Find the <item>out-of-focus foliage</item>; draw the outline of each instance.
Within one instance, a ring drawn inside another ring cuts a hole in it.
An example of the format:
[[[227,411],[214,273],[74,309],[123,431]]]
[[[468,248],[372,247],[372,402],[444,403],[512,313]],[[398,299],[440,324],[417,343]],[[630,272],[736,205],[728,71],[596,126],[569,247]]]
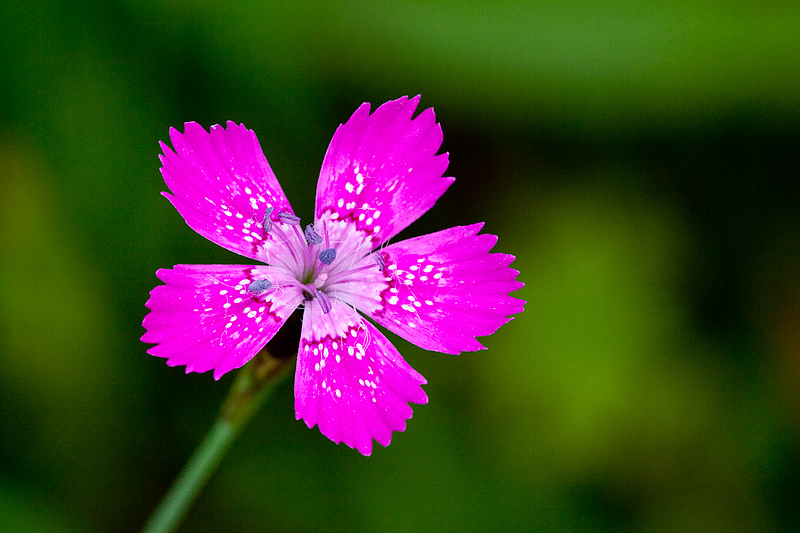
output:
[[[360,104],[422,93],[422,105],[436,107],[456,183],[434,209],[402,236],[483,220],[500,239],[496,250],[516,254],[527,310],[485,342],[489,350],[452,357],[426,353],[392,336],[409,361],[428,378],[429,405],[416,407],[407,431],[366,459],[294,421],[291,383],[281,387],[240,438],[186,520],[184,531],[345,530],[596,530],[715,531],[796,530],[800,525],[800,113],[800,6],[796,2],[618,1],[336,3],[296,2],[6,0],[0,11],[0,531],[136,531],[211,423],[232,379],[182,373],[147,355],[138,338],[155,269],[181,263],[233,263],[239,259],[193,233],[163,197],[156,144],[184,122],[243,122],[254,131],[298,214],[310,216],[318,169],[331,134]]]

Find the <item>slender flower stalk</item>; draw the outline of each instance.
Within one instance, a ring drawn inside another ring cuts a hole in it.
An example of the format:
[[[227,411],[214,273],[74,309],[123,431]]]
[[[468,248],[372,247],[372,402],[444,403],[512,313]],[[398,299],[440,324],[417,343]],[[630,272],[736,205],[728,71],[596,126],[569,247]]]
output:
[[[274,358],[265,348],[255,356],[251,362],[240,370],[215,422],[156,509],[143,529],[143,533],[167,533],[175,530],[240,431],[257,411],[277,385],[287,377],[294,362],[294,358]]]

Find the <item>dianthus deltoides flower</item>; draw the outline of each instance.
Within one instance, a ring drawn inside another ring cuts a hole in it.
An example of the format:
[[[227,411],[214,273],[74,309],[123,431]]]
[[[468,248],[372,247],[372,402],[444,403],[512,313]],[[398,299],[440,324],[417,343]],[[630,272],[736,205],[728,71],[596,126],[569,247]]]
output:
[[[365,102],[334,135],[323,162],[317,189],[314,222],[303,227],[289,204],[252,131],[231,122],[206,131],[196,123],[185,123],[185,133],[170,129],[174,152],[162,142],[161,172],[172,194],[163,193],[193,229],[216,244],[266,265],[179,265],[156,272],[164,284],[151,291],[142,341],[158,344],[147,352],[166,359],[169,366],[185,365],[187,373],[214,370],[215,379],[245,364],[263,348],[298,306],[304,309],[295,378],[295,411],[310,428],[318,424],[323,435],[370,455],[373,439],[387,447],[393,431],[402,431],[413,412],[407,403],[426,404],[425,379],[405,362],[397,350],[363,315],[422,348],[452,354],[485,348],[474,337],[491,334],[523,309],[524,302],[508,295],[523,286],[509,266],[514,256],[489,252],[498,238],[479,234],[482,224],[453,228],[386,246],[386,242],[430,209],[455,179],[442,176],[448,165],[448,154],[437,155],[443,134],[431,108],[411,119],[420,97],[387,102],[371,113]]]

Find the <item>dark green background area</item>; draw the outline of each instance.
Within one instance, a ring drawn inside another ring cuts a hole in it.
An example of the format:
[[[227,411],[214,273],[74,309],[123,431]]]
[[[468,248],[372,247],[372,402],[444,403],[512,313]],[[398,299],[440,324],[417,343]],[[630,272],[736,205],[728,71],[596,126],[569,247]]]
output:
[[[337,3],[179,0],[33,1],[0,2],[0,531],[137,531],[212,422],[233,378],[184,373],[145,353],[141,323],[157,269],[181,263],[240,263],[240,258],[195,234],[163,197],[157,154],[171,127],[193,119],[206,126],[232,119],[252,128],[298,215],[311,217],[319,167],[333,131],[365,100],[375,105],[406,94],[422,94],[422,107],[435,107],[456,181],[444,198],[400,238],[479,221],[500,238],[496,250],[514,254],[527,310],[484,342],[488,350],[454,357],[425,352],[390,334],[408,361],[428,379],[429,405],[416,406],[407,430],[366,458],[294,420],[292,385],[286,382],[245,430],[189,514],[182,531],[445,531],[542,530],[752,531],[800,529],[800,4],[796,2],[624,1]]]

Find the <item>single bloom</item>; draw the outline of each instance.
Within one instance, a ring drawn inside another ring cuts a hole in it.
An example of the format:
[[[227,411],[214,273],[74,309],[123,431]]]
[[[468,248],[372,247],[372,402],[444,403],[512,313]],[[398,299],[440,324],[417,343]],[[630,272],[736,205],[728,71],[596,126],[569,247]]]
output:
[[[303,226],[293,211],[263,153],[253,131],[232,122],[206,130],[196,123],[186,123],[184,133],[169,129],[174,151],[162,142],[161,172],[172,194],[164,193],[192,229],[215,243],[263,265],[180,265],[156,272],[164,283],[151,291],[142,341],[155,344],[147,353],[167,359],[168,366],[185,365],[187,373],[214,370],[215,379],[249,361],[272,338],[297,307],[304,309],[295,378],[295,415],[337,443],[342,442],[368,456],[374,440],[387,447],[393,431],[403,431],[412,411],[408,403],[425,404],[428,398],[421,387],[427,381],[408,365],[388,339],[364,316],[422,348],[451,354],[484,349],[475,337],[489,335],[523,309],[523,301],[508,295],[523,286],[509,266],[514,256],[489,252],[498,238],[479,232],[484,224],[456,227],[394,244],[385,243],[430,209],[455,179],[443,176],[448,164],[448,153],[438,155],[443,133],[431,108],[412,118],[420,96],[389,101],[372,112],[366,102],[335,133],[323,161],[317,188],[314,223]]]

